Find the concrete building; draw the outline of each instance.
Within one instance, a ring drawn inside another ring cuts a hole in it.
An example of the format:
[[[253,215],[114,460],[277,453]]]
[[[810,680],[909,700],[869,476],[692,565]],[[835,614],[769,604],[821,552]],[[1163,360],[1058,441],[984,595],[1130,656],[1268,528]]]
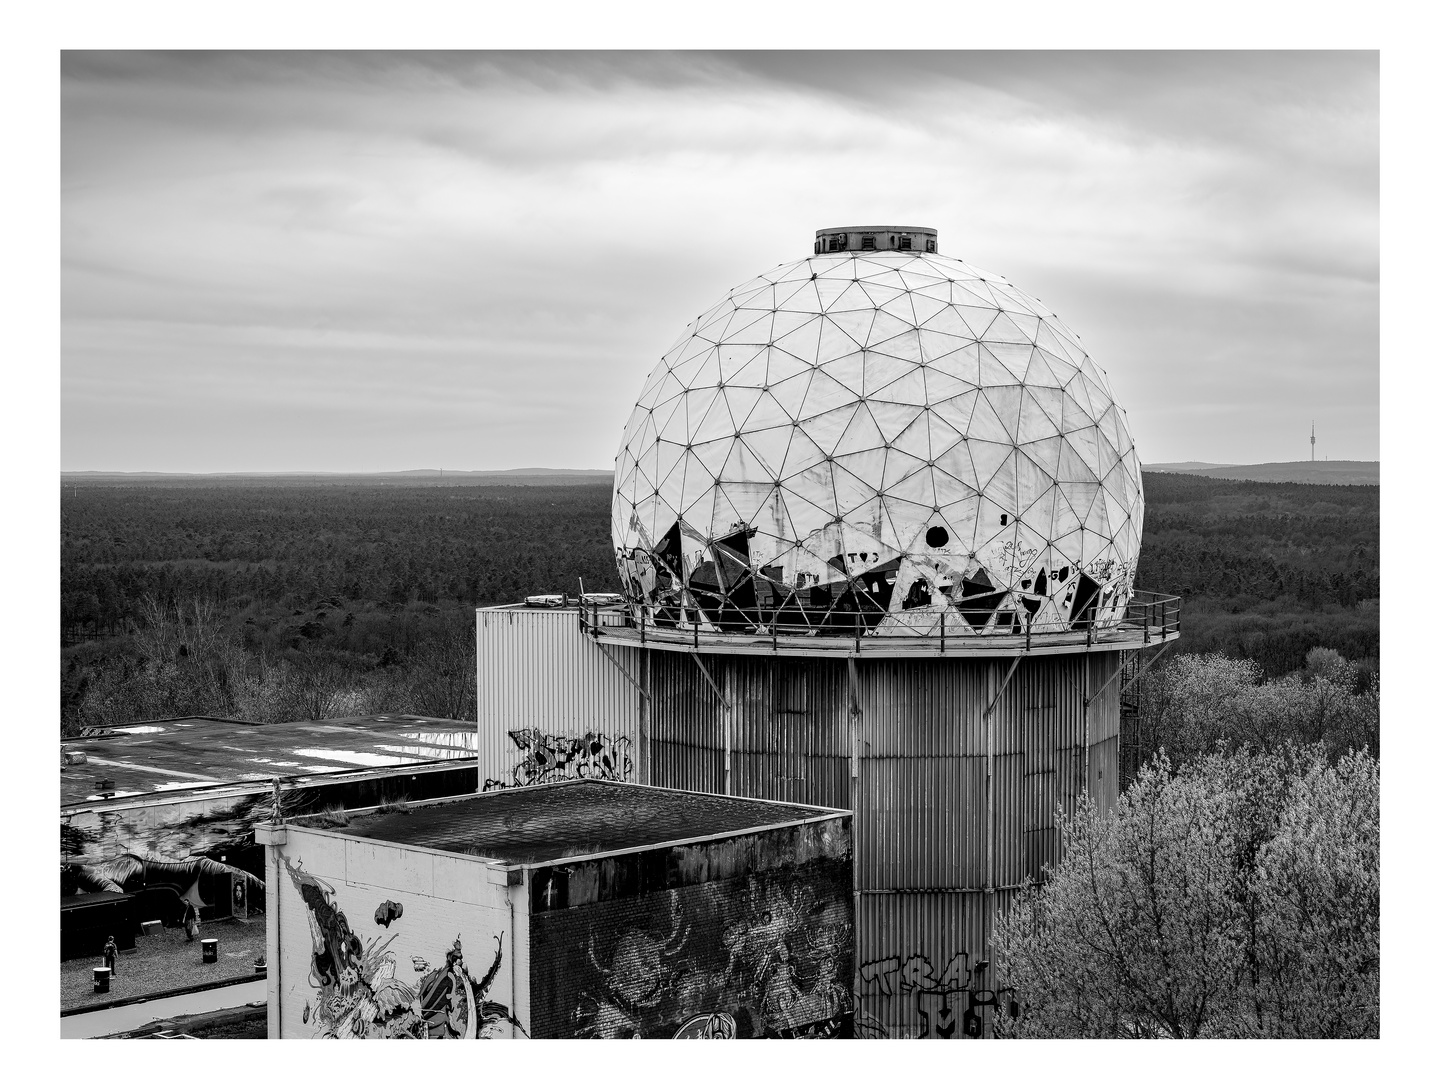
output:
[[[269,852],[269,1035],[274,1038],[673,1037],[704,1038],[844,1036],[853,1025],[853,865],[848,812],[666,790],[602,781],[571,781],[516,788],[385,811],[303,818],[258,827],[257,839]]]

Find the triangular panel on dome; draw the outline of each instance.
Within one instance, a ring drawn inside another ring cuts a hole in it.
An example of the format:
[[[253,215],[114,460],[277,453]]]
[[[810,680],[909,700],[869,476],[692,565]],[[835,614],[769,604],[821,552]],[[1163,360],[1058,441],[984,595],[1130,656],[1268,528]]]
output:
[[[925,467],[897,480],[886,479],[884,495],[927,508],[931,508],[936,505],[936,493],[931,468]]]
[[[821,334],[821,351],[816,358],[821,360],[827,355],[839,356],[863,348],[875,318],[874,310],[844,311],[825,314],[826,325]],[[838,331],[852,343],[841,347],[842,341],[834,335],[834,331]]]
[[[872,309],[877,305],[863,286],[857,281],[850,281],[846,286],[835,298],[827,303],[826,311],[831,313],[841,311],[867,310]]]
[[[761,462],[772,477],[779,477],[782,473],[787,452],[795,429],[791,424],[744,432],[742,439]]]
[[[1113,404],[1108,390],[1102,385],[1091,379],[1082,372],[1078,381],[1085,386],[1086,394],[1091,404],[1091,412],[1097,419]],[[1074,391],[1074,383],[1070,388]]]
[[[1034,344],[1033,337],[1027,335],[1016,323],[1009,313],[999,312],[987,327],[982,340],[986,342],[1004,342],[1020,344],[1029,346]]]
[[[1028,457],[1044,472],[1053,478],[1058,477],[1064,441],[1061,437],[1053,437],[1024,444],[1018,448],[1020,452]]]
[[[733,421],[732,430],[740,430],[747,426],[747,420],[758,402],[763,398],[773,400],[768,392],[755,387],[743,385],[735,385],[727,383],[720,392],[725,401]]]
[[[851,386],[832,377],[826,370],[818,369],[812,374],[806,396],[798,414],[798,419],[805,421],[838,408],[853,406],[858,400],[858,390]]]
[[[1024,389],[1017,384],[1007,386],[990,386],[982,389],[981,395],[989,404],[1004,428],[1007,437],[1012,444],[1019,441],[1019,427],[1021,406],[1024,395]]]
[[[873,484],[869,483],[846,468],[840,461],[836,461],[831,471],[838,513],[848,520],[857,508],[878,498],[880,493]]]
[[[987,395],[991,388],[987,387],[978,393],[968,426],[964,429],[969,438],[984,440],[989,442],[1014,444],[1013,436],[1004,421],[998,416]],[[942,414],[947,421],[953,422],[948,415]]]
[[[742,385],[759,386],[765,383],[767,347],[751,344],[727,344],[717,346],[718,376],[717,381],[722,381],[728,385]]]
[[[1056,478],[1060,482],[1076,482],[1098,484],[1099,478],[1090,463],[1086,461],[1071,439],[1067,438],[1061,442]]]
[[[1065,437],[1068,444],[1092,470],[1097,478],[1102,477],[1099,447],[1100,440],[1098,429],[1092,425],[1066,433]]]
[[[910,294],[912,307],[917,325],[925,326],[928,322],[942,313],[950,310],[948,298],[948,283],[946,283],[943,297],[930,294],[923,290],[915,291]]]
[[[953,493],[941,492],[941,502],[936,516],[950,534],[944,549],[958,559],[965,559],[975,547],[975,532],[980,503],[980,494],[968,491],[956,499],[946,496]]]
[[[825,311],[829,312],[833,309],[842,312],[872,307],[862,292],[855,288],[854,278],[821,276],[814,283],[818,295]],[[856,294],[847,296],[854,288]]]
[[[912,327],[878,341],[874,333],[867,348],[875,353],[884,354],[897,359],[918,364],[924,358],[920,343],[919,331]]]
[[[695,462],[702,471],[696,472],[694,476],[708,475],[712,482],[720,476],[734,441],[733,437],[727,436],[718,439],[693,444],[690,448],[690,452]]]
[[[835,456],[834,461],[836,465],[844,468],[858,480],[878,492],[884,488],[890,478],[886,475],[887,451],[880,449],[869,449]]]
[[[692,528],[703,533],[712,519],[716,486],[715,481],[706,481],[706,474],[693,459],[687,463],[685,504],[681,509],[680,517]]]
[[[714,387],[720,380],[720,369],[718,349],[712,347],[688,372],[685,381],[687,389],[693,390]]]
[[[1017,375],[997,357],[988,344],[978,345],[980,363],[979,385],[983,388],[1004,385],[1018,385],[1024,373]]]
[[[766,466],[749,447],[743,439],[734,439],[720,476],[721,482],[755,484],[773,486],[773,477]]]
[[[816,355],[824,322],[821,316],[807,314],[803,323],[782,335],[777,335],[774,346],[802,362],[811,362]]]
[[[848,389],[852,395],[857,397],[864,394],[865,353],[857,350],[827,361],[819,365],[819,370]]]
[[[678,517],[685,502],[686,490],[686,476],[691,460],[688,454],[682,453],[677,461],[671,462],[661,461],[662,478],[657,487],[656,493],[667,510]]]
[[[781,426],[793,426],[794,420],[777,399],[772,392],[767,391],[760,393],[741,426],[743,431],[764,430]]]
[[[916,458],[923,462],[931,460],[933,453],[929,414],[922,410],[913,410],[913,418],[900,432],[888,440],[891,447]]]
[[[808,523],[819,519],[822,524],[838,517],[839,512],[836,506],[831,462],[823,461],[797,474],[787,477],[782,483],[792,518],[802,514]]]
[[[805,419],[800,428],[827,455],[833,454],[837,445],[857,412],[861,407],[860,403],[852,398],[850,404],[843,404]]]
[[[1088,401],[1083,400],[1073,391],[1080,388],[1078,377],[1072,384],[1063,401],[1061,429],[1063,435],[1094,426],[1095,421],[1093,415],[1089,410]]]
[[[1023,382],[1027,375],[1034,347],[1027,344],[1018,344],[1003,342],[989,342],[982,345],[982,350],[988,350],[1004,367],[1011,377],[1004,381]]]
[[[733,306],[727,302],[700,316],[694,334],[696,339],[716,344],[723,340],[737,313]],[[741,317],[747,319],[753,316],[754,312],[747,312]]]
[[[898,276],[906,289],[912,291],[934,284],[947,276],[936,271],[933,267],[921,262],[913,262],[898,271]]]
[[[916,367],[916,373],[923,382],[923,402],[931,404],[974,390],[974,384],[961,380],[934,362]],[[922,340],[928,340],[928,335],[922,330]]]
[[[723,392],[714,392],[709,408],[697,424],[693,423],[694,411],[690,414],[692,418],[692,441],[697,442],[704,442],[725,437],[734,433],[735,425]]]
[[[1031,507],[1046,496],[1054,493],[1054,478],[1048,474],[1023,452],[1017,452],[1015,456],[1015,504],[1017,511],[1023,516],[1027,515]]]
[[[939,370],[962,382],[978,386],[980,382],[979,344],[972,344],[955,351],[930,360],[927,365],[928,369]]]
[[[737,312],[728,326],[721,343],[735,345],[751,345],[768,346],[773,339],[774,312],[759,312],[746,311]]]
[[[876,311],[866,338],[866,348],[872,348],[908,332],[913,334],[915,328],[913,322],[902,320],[884,311]],[[913,359],[919,359],[918,341],[913,341],[911,346],[896,346],[903,348],[913,348]]]
[[[1022,444],[1056,437],[1060,434],[1059,425],[1062,412],[1061,391],[1051,387],[1041,386],[1026,386],[1021,400],[1017,436],[1017,441]]]
[[[803,472],[824,460],[827,452],[817,445],[804,428],[796,427],[793,431],[789,448],[786,455],[782,476],[786,478]]]
[[[934,458],[937,473],[942,473],[972,490],[979,491],[982,486],[971,452],[969,440],[963,440]],[[941,484],[945,481],[937,475],[937,484]],[[992,461],[989,472],[993,472],[995,465]]]
[[[787,287],[783,288],[777,287],[778,303],[789,311],[804,312],[818,314],[824,311],[824,303],[814,281],[804,280],[791,290]]]
[[[933,506],[919,504],[887,493],[881,497],[883,523],[881,539],[890,545],[901,550],[907,550],[915,544],[915,538],[934,514]]]
[[[1008,446],[994,449],[1003,451],[1003,457],[998,466],[985,475],[992,445],[971,440],[971,451],[982,480],[981,491],[982,495],[1004,508],[1012,519],[1018,510],[1018,494],[1016,486],[1016,453],[1013,447]]]
[[[887,443],[893,442],[905,429],[909,427],[922,412],[921,406],[906,404],[900,404],[884,400],[870,400],[866,404],[883,437],[882,442]]]
[[[941,310],[925,321],[923,329],[945,334],[963,341],[975,341],[978,336],[969,324],[953,306],[945,305]]]
[[[927,404],[930,399],[925,371],[918,365],[906,363],[904,372],[871,389],[872,374],[870,361],[879,359],[878,354],[868,353],[867,358],[867,396],[873,399],[908,406],[921,407]],[[873,371],[874,381],[878,384],[883,376],[879,371]],[[956,380],[949,380],[956,385],[960,385]]]
[[[958,431],[933,409],[922,413],[916,423],[924,426],[929,436],[929,458],[937,459],[966,438],[962,432]],[[910,428],[893,442],[898,447],[904,448]]]
[[[860,404],[853,413],[844,432],[834,446],[829,448],[831,454],[835,456],[878,448],[886,441],[872,414],[875,403],[866,402]]]
[[[860,363],[860,377],[852,383],[847,381],[847,385],[852,385],[861,393],[866,396],[872,395],[897,379],[915,370],[918,366],[909,360],[893,356],[881,351],[867,351],[859,355]]]
[[[770,396],[783,411],[794,420],[798,420],[803,410],[814,372],[813,368],[807,367],[804,371],[780,380],[772,381],[769,390]],[[772,353],[772,364],[776,358]]]
[[[764,310],[774,310],[778,305],[778,295],[775,284],[762,278],[733,289],[727,298],[736,308],[754,308]]]
[[[1041,323],[1040,318],[1032,312],[1022,298],[1012,292],[1002,303],[1002,309],[1021,335],[1025,343],[1030,344],[1035,343]]]

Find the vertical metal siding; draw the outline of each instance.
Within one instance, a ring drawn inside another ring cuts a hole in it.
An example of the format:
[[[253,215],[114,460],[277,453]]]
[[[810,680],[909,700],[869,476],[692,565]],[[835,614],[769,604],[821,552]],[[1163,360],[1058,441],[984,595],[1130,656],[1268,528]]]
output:
[[[525,755],[507,734],[514,729],[537,728],[546,733],[576,735],[595,732],[612,739],[629,738],[632,767],[628,780],[639,783],[645,778],[640,731],[641,695],[622,670],[643,687],[643,651],[610,646],[607,659],[594,639],[580,632],[576,611],[563,609],[478,609],[476,639],[479,778],[482,786],[487,779],[511,783],[512,771]],[[620,616],[601,614],[601,623],[616,621]]]
[[[919,1035],[940,1015],[920,1011],[940,1007],[950,984],[941,979],[957,952],[965,953],[964,970],[986,955],[987,926],[1027,881],[1060,858],[1056,808],[1072,813],[1085,783],[1102,806],[1114,804],[1118,747],[1118,680],[1100,690],[1117,668],[1119,653],[1024,657],[997,701],[1010,660],[966,658],[862,659],[857,665],[861,714],[855,825],[857,912],[857,987],[865,1011],[897,1035]],[[709,791],[724,791],[725,725],[730,724],[732,794],[850,807],[848,675],[844,661],[825,658],[756,658],[709,654],[702,658],[730,704],[729,716],[686,653],[652,652],[651,783]],[[989,724],[993,725],[994,893],[986,898],[987,846],[985,783]],[[1086,723],[1085,695],[1096,694]]]

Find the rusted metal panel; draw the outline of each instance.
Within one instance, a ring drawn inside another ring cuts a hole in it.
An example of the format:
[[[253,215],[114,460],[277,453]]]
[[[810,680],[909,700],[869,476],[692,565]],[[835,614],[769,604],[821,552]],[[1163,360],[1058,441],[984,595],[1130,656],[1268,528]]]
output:
[[[476,644],[479,775],[483,784],[510,786],[580,775],[637,782],[642,780],[641,691],[646,654],[639,650],[606,647],[580,632],[576,611],[508,607],[477,610]],[[617,620],[621,615],[602,612],[598,618]]]

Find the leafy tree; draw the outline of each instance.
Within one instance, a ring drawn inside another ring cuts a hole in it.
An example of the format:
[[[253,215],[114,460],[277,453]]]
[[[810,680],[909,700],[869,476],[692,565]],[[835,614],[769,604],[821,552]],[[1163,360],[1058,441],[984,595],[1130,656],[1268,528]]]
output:
[[[1226,744],[1273,751],[1291,743],[1322,743],[1333,760],[1350,750],[1366,747],[1379,755],[1379,680],[1361,677],[1361,668],[1328,649],[1311,649],[1304,671],[1265,681],[1257,663],[1213,654],[1184,654],[1160,665],[1136,682],[1136,714],[1122,723],[1127,762],[1123,783],[1140,763],[1163,749],[1173,763],[1182,764]]]
[[[1045,885],[1022,895],[998,922],[993,939],[1001,985],[1013,985],[1022,1013],[997,1019],[999,1033],[1021,1037],[1237,1038],[1242,1037],[1379,1037],[1379,766],[1367,751],[1350,752],[1331,765],[1321,746],[1277,753],[1209,754],[1175,770],[1163,754],[1144,768],[1110,815],[1086,801],[1063,825],[1063,857]]]

